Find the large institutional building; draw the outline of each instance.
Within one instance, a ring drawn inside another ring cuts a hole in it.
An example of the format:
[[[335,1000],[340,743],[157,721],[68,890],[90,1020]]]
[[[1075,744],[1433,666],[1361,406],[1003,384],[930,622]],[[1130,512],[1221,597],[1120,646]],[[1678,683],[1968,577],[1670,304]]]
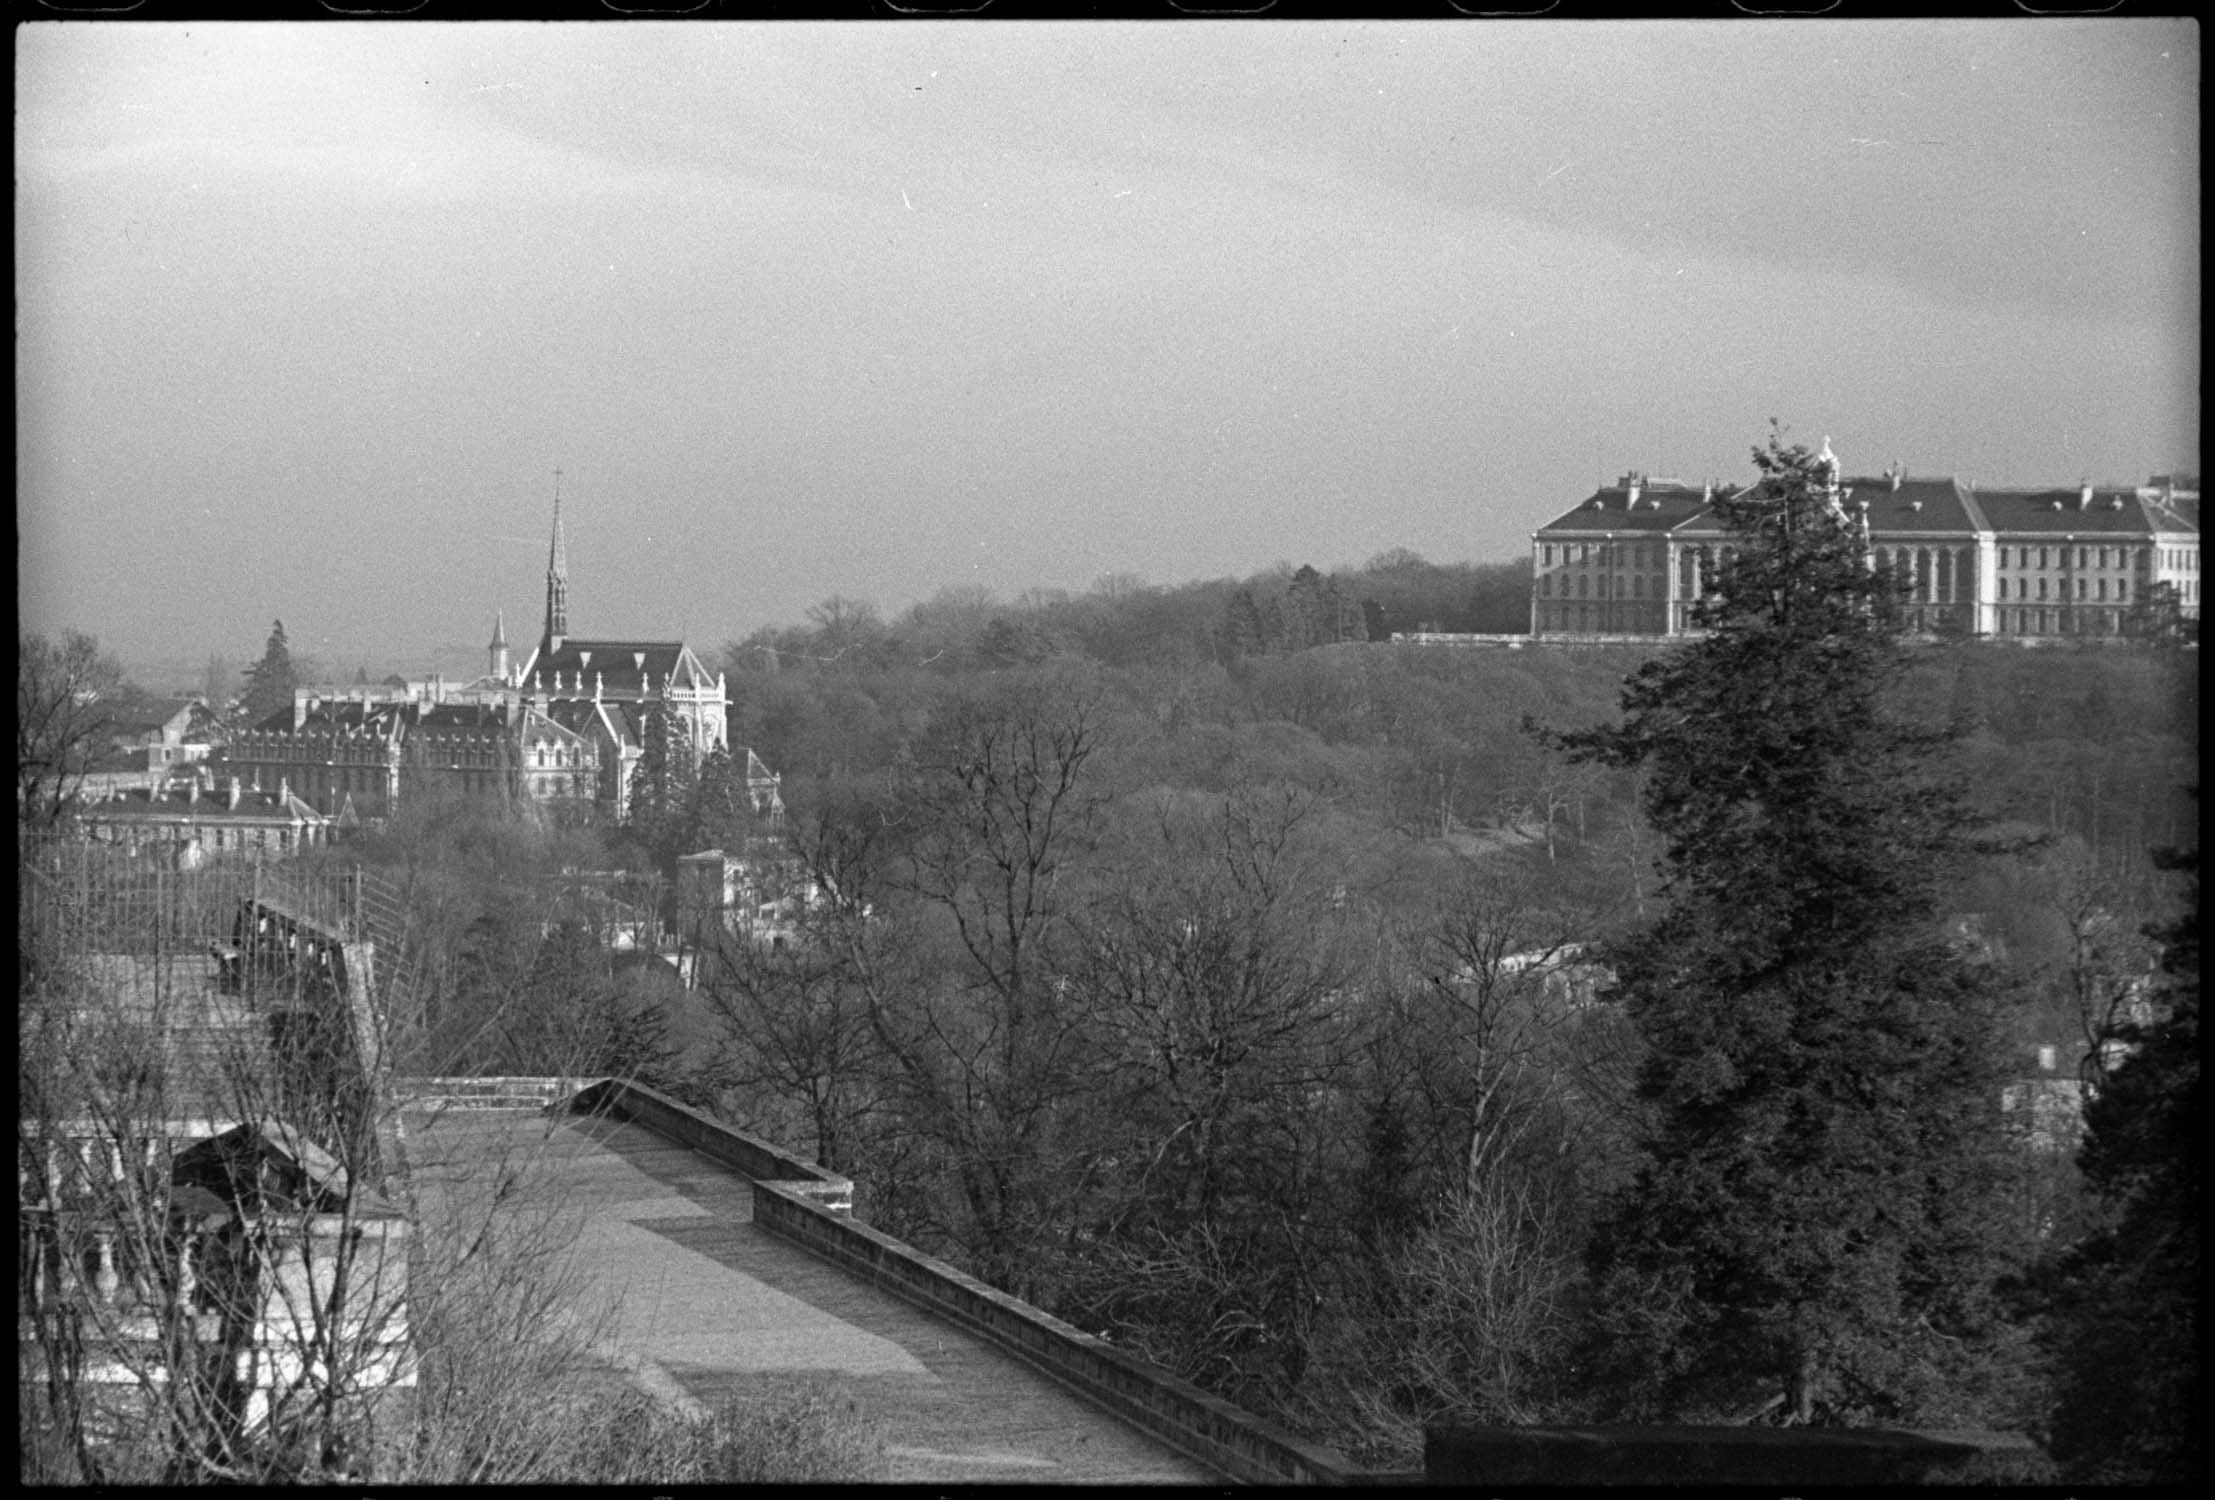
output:
[[[593,806],[620,818],[658,710],[697,758],[717,749],[744,756],[749,790],[757,810],[770,815],[782,810],[778,780],[750,750],[732,750],[728,743],[726,684],[685,642],[582,639],[569,634],[567,553],[557,490],[547,574],[544,630],[537,645],[519,661],[512,659],[501,618],[496,620],[485,675],[467,684],[390,680],[380,687],[297,691],[293,709],[233,736],[225,757],[232,772],[257,787],[282,787],[333,818],[387,816],[410,784],[475,796],[515,797],[552,805]]]
[[[2170,475],[2138,488],[2083,485],[2068,489],[1981,489],[1953,478],[1918,478],[1896,467],[1878,476],[1843,480],[1846,502],[1865,507],[1873,560],[1913,586],[1907,609],[1911,629],[1989,637],[2044,639],[2125,634],[2135,605],[2169,584],[2186,618],[2198,618],[2199,502],[2196,477]],[[1686,632],[1701,589],[1703,563],[1731,550],[1712,506],[1715,489],[1631,472],[1532,534],[1532,629],[1535,636],[1670,636]]]

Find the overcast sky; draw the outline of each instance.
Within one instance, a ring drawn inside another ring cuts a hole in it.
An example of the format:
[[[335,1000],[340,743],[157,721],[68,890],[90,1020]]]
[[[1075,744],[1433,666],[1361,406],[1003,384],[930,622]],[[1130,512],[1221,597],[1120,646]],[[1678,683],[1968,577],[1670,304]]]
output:
[[[19,569],[25,629],[89,629],[133,662],[257,656],[272,617],[336,671],[422,669],[438,651],[482,646],[500,607],[518,645],[538,635],[554,470],[561,469],[576,634],[687,638],[708,649],[837,593],[896,610],[949,586],[1082,588],[1111,571],[1169,583],[1307,561],[1326,569],[1404,546],[1440,561],[1518,558],[1531,530],[1620,472],[1741,478],[1771,416],[1865,471],[1893,462],[1990,484],[2131,481],[2199,463],[2199,33],[2183,21],[1353,24],[34,25],[15,33]]]

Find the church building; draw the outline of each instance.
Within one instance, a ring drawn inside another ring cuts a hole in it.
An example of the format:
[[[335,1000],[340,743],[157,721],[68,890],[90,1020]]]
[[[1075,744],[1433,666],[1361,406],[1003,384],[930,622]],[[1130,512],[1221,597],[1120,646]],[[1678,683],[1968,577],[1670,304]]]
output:
[[[388,688],[298,689],[293,708],[232,737],[225,768],[256,787],[285,785],[327,816],[387,817],[414,787],[446,786],[464,795],[522,799],[550,806],[595,807],[603,815],[624,818],[631,779],[661,716],[696,762],[716,750],[742,756],[750,801],[764,817],[782,815],[779,778],[748,750],[730,750],[724,680],[681,641],[574,638],[569,629],[568,568],[557,475],[544,624],[539,642],[520,662],[511,657],[502,616],[497,616],[485,676],[467,684],[397,682]]]
[[[502,621],[488,649],[490,670],[515,693],[537,733],[526,735],[520,771],[527,793],[539,796],[575,795],[588,766],[594,779],[593,800],[616,817],[624,816],[631,776],[643,755],[658,711],[684,740],[696,761],[717,750],[729,751],[725,681],[684,642],[577,637],[570,633],[568,564],[557,476],[553,524],[546,578],[544,626],[538,644],[519,662],[511,663]],[[749,774],[749,788],[759,811],[782,810],[775,776]],[[761,765],[748,751],[749,773]]]

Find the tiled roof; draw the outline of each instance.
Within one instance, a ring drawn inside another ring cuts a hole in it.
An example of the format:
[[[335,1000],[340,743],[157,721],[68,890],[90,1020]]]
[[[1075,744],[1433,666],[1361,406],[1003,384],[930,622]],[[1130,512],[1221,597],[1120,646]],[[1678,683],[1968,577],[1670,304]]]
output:
[[[1620,485],[1600,489],[1580,504],[1539,529],[1543,532],[1610,533],[1664,533],[1701,513],[1709,498],[1706,488],[1662,482],[1642,485],[1633,504],[1629,488]]]
[[[534,686],[541,677],[550,685],[558,674],[564,690],[591,691],[596,681],[603,692],[638,693],[649,680],[657,689],[674,675],[682,687],[711,688],[716,677],[683,642],[665,642],[567,639],[554,651],[537,650],[523,668],[526,686]]]
[[[108,703],[107,734],[114,739],[151,740],[172,729],[181,734],[190,731],[193,708],[199,705],[199,699],[153,699],[142,704]]]
[[[236,808],[231,808],[226,790],[203,790],[196,800],[185,787],[166,786],[158,791],[150,788],[121,788],[106,800],[86,804],[81,815],[90,822],[128,822],[188,819],[213,825],[232,823],[265,823],[275,820],[320,824],[326,820],[308,804],[294,796],[242,787]]]
[[[548,740],[560,743],[589,741],[589,733],[571,725],[554,713],[527,708],[523,720],[525,742]],[[568,717],[582,719],[583,715],[572,714]]]
[[[2197,494],[2178,494],[2165,496],[2156,491],[2155,495],[2142,497],[2155,530],[2165,532],[2188,531],[2196,534],[2200,529],[2200,501]]]
[[[1978,533],[2142,537],[2158,532],[2198,532],[2197,496],[2162,498],[2158,492],[2119,486],[2093,486],[2088,504],[2082,487],[2043,489],[1973,489],[1954,478],[1879,475],[1845,480],[1853,502],[1867,504],[1870,530],[1876,538],[1918,535],[1967,537]],[[1626,486],[1606,487],[1539,530],[1541,535],[1669,533],[1685,539],[1722,538],[1728,531],[1699,490],[1666,482],[1642,486],[1634,508]]]
[[[292,709],[282,710],[256,722],[252,727],[256,732],[309,734],[372,730],[393,734],[407,721],[406,711],[414,705],[389,700],[365,702],[349,698],[324,698],[306,711],[297,731],[294,726]]]
[[[1877,537],[1907,533],[1969,537],[1984,527],[1974,494],[1952,477],[1903,477],[1896,488],[1888,475],[1847,478],[1844,483],[1853,504],[1867,502],[1870,530]],[[1712,510],[1704,510],[1675,529],[1675,535],[1688,538],[1722,538],[1729,530]]]
[[[415,727],[447,733],[472,731],[487,734],[506,734],[508,727],[508,711],[504,705],[478,704],[438,704],[423,707],[412,716]]]
[[[2003,536],[2018,533],[2063,536],[2142,536],[2169,528],[2159,523],[2149,504],[2141,500],[2133,487],[2095,487],[2087,504],[2081,487],[2046,489],[1978,489],[1974,495],[1992,530]]]
[[[1896,487],[1887,476],[1849,478],[1844,482],[1852,504],[1867,503],[1869,528],[1873,534],[1926,533],[1969,535],[1986,528],[1974,495],[1953,477],[1902,477]]]

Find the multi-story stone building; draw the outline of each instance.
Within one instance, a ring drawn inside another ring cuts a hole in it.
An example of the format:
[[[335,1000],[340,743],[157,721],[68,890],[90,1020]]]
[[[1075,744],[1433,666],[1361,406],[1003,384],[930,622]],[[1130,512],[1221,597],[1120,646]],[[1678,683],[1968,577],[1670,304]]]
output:
[[[1951,477],[1913,477],[1897,466],[1878,476],[1842,479],[1840,497],[1866,521],[1872,561],[1910,586],[1903,611],[1913,631],[2033,640],[2128,634],[2159,586],[2167,585],[2185,619],[2198,619],[2199,538],[2196,478],[2165,475],[2146,487],[2080,485],[2072,489],[1981,489]],[[1707,565],[1731,552],[1731,543],[1711,504],[1716,489],[1631,473],[1533,533],[1532,630],[1536,636],[1672,636],[1689,630]]]
[[[519,662],[511,657],[502,616],[497,616],[485,675],[467,684],[393,679],[378,687],[299,690],[289,720],[278,715],[234,736],[226,757],[230,770],[254,786],[288,785],[292,792],[333,817],[387,817],[412,788],[598,809],[619,818],[625,813],[630,783],[661,713],[695,758],[720,750],[746,755],[749,787],[759,810],[781,805],[776,777],[749,752],[728,746],[726,684],[682,641],[587,639],[569,635],[567,546],[557,492],[547,574],[545,626],[538,644]]]
[[[1706,516],[1715,488],[1632,473],[1602,489],[1533,535],[1533,634],[1666,635],[1681,629],[1683,601],[1697,596],[1678,584],[1678,565],[1686,550],[1671,541],[1677,530]]]
[[[211,855],[247,851],[283,856],[317,847],[328,839],[333,821],[294,793],[282,777],[268,789],[249,789],[234,776],[217,780],[202,766],[190,766],[149,787],[107,789],[82,799],[73,810],[73,823],[89,840],[164,856],[178,868],[194,869]]]
[[[533,716],[551,727],[527,740],[524,773],[532,795],[576,796],[589,762],[595,802],[618,817],[624,813],[633,771],[643,756],[655,713],[667,714],[695,758],[728,748],[726,686],[722,673],[711,673],[689,646],[681,641],[590,639],[570,636],[566,545],[557,493],[546,583],[545,624],[538,646],[510,672],[503,625],[496,625],[488,664],[495,678],[505,673],[508,691]]]

